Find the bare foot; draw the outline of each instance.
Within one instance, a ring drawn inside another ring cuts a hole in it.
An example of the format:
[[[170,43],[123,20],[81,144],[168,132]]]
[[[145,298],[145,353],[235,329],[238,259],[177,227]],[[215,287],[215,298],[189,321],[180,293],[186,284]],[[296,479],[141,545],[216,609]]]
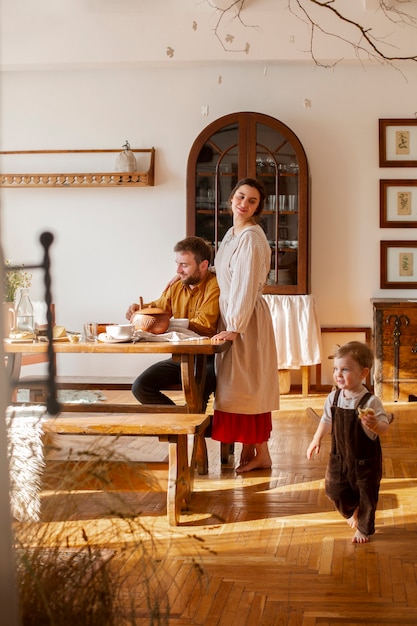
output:
[[[366,535],[365,535],[360,531],[357,529],[355,534],[353,538],[352,539],[352,543],[366,543],[370,541],[370,538]]]
[[[252,471],[258,469],[271,469],[272,465],[272,460],[270,456],[268,448],[259,453],[253,458],[244,465],[241,464],[236,470],[237,473],[242,473]]]
[[[244,444],[242,448],[242,450],[240,458],[240,463],[239,467],[246,465],[255,458],[255,445],[249,444],[251,445]]]
[[[358,522],[358,507],[354,512],[352,516],[347,520],[348,525],[353,528],[357,528]]]

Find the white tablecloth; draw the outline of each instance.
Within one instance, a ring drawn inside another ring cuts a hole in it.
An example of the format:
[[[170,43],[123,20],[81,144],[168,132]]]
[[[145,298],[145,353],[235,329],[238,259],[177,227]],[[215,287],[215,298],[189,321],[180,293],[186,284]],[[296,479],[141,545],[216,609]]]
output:
[[[279,369],[298,369],[302,366],[307,366],[321,363],[321,332],[316,303],[313,295],[284,296],[278,295],[263,295],[271,311],[275,335]]]

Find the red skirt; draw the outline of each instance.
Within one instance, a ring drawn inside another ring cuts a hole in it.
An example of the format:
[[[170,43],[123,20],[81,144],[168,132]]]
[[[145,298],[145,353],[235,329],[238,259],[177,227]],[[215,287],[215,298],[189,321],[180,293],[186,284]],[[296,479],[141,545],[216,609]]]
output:
[[[246,444],[254,444],[266,442],[270,437],[272,429],[272,421],[271,412],[256,414],[247,414],[231,413],[218,410],[214,410],[212,429],[212,439],[227,443],[240,442]]]

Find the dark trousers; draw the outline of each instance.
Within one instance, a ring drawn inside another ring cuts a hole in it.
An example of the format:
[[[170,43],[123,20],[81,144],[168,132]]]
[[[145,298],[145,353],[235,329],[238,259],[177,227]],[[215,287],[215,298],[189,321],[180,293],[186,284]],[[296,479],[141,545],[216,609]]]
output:
[[[132,392],[136,399],[143,404],[150,404],[171,405],[175,404],[171,399],[161,392],[161,389],[168,389],[175,385],[181,385],[181,368],[180,364],[171,358],[152,365],[136,378],[132,385]],[[202,410],[205,411],[211,393],[215,392],[216,384],[216,380],[214,368],[214,354],[207,356],[207,366],[206,379],[203,397],[203,405]]]

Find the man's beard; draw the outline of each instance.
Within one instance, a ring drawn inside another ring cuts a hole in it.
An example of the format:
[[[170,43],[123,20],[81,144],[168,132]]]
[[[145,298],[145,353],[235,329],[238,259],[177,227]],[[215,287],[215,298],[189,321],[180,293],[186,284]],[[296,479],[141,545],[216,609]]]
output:
[[[200,272],[196,271],[195,273],[183,279],[181,279],[182,284],[187,285],[194,285],[201,281],[201,277]]]

